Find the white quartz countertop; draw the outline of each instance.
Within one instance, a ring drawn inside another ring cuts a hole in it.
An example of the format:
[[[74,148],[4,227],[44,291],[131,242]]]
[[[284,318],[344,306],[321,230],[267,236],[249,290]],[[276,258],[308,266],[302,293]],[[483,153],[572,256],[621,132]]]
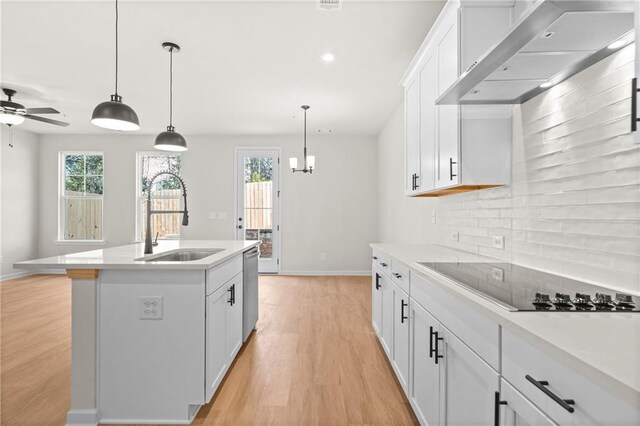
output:
[[[211,240],[166,240],[158,242],[158,246],[153,248],[154,256],[180,249],[222,249],[222,251],[198,260],[186,261],[153,261],[135,260],[150,255],[144,255],[144,243],[139,243],[69,254],[15,263],[13,267],[21,269],[208,269],[228,259],[259,245],[259,241]]]
[[[635,404],[640,404],[640,314],[619,312],[511,312],[459,285],[433,270],[416,262],[480,262],[484,261],[505,262],[436,245],[387,244],[371,244],[371,247],[383,252],[405,264],[421,275],[437,279],[432,281],[441,286],[449,292],[474,304],[500,324],[535,344],[558,360],[602,386],[615,395]]]

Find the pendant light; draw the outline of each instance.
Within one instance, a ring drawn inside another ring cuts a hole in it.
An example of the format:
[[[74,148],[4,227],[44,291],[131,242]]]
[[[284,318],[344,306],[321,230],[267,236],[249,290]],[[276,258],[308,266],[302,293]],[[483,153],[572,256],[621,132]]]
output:
[[[304,138],[303,161],[303,169],[297,169],[298,164],[298,160],[295,156],[289,159],[289,163],[293,173],[300,172],[312,174],[315,167],[315,156],[307,155],[307,110],[311,107],[307,105],[302,105],[301,107],[304,111]]]
[[[118,1],[115,1],[115,24],[116,28],[115,35],[115,51],[116,55],[115,66],[115,92],[111,97],[110,101],[103,102],[96,106],[93,112],[91,122],[96,126],[112,130],[129,131],[140,129],[138,117],[134,110],[130,107],[122,102],[122,98],[118,93]]]
[[[154,148],[165,151],[187,151],[187,146],[186,141],[184,137],[175,131],[175,129],[172,123],[173,99],[173,52],[180,52],[180,48],[177,44],[170,42],[163,42],[162,47],[170,52],[170,106],[169,125],[166,130],[157,135],[154,145]]]

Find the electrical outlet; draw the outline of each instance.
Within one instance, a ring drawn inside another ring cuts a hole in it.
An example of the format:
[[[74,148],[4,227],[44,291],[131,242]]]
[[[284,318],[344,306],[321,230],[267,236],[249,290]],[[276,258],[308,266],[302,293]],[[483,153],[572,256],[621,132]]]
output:
[[[321,261],[325,261],[326,259],[326,254],[327,253],[324,252],[320,253],[320,259]]]
[[[437,212],[434,210],[431,215],[431,220],[432,224],[436,224],[437,218]]]
[[[163,319],[163,296],[139,296],[139,319]]]
[[[454,231],[452,232],[451,233],[451,239],[454,241],[459,241],[459,233],[458,231]]]
[[[496,267],[492,267],[492,278],[498,281],[503,282],[504,282],[504,271],[502,268]]]
[[[498,249],[504,249],[505,243],[505,237],[503,236],[493,236],[492,238],[491,236],[492,243],[492,247]]]

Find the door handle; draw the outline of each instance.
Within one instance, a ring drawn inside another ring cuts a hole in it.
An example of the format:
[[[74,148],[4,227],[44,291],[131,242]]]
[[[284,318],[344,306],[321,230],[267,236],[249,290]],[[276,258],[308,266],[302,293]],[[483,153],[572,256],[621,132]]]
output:
[[[233,285],[226,290],[229,292],[229,296],[228,303],[231,305],[229,306],[233,306]]]
[[[381,286],[380,284],[380,280],[381,276],[377,273],[376,274],[376,280],[375,287],[376,285],[376,290],[379,290]]]
[[[404,323],[408,318],[408,316],[405,316],[404,309],[405,311],[405,307],[408,307],[408,303],[405,302],[404,299],[401,299],[401,323]]]
[[[507,401],[504,401],[500,400],[500,394],[499,392],[495,392],[494,405],[494,424],[495,426],[499,426],[500,424],[500,405],[507,405]]]
[[[444,358],[442,357],[444,356],[439,354],[438,342],[443,341],[443,337],[439,337],[439,333],[437,331],[433,331],[433,327],[430,325],[430,358],[435,358],[435,364],[439,364],[438,359]]]
[[[420,176],[417,174],[415,174],[414,183],[414,190],[420,189],[419,188],[420,184],[419,186],[418,180],[420,179]]]
[[[454,159],[452,158],[450,158],[449,166],[450,170],[450,180],[453,180],[454,177],[457,177],[457,174],[454,174],[453,171],[453,165],[456,164],[457,166],[457,162],[452,160]]]
[[[637,131],[637,124],[640,119],[637,118],[637,97],[640,89],[638,89],[637,78],[633,78],[632,81],[631,105],[631,132]]]
[[[558,396],[546,387],[550,385],[548,381],[539,381],[528,375],[524,377],[535,386],[563,408],[570,413],[572,413],[576,410],[571,406],[576,404],[573,399],[563,399]]]

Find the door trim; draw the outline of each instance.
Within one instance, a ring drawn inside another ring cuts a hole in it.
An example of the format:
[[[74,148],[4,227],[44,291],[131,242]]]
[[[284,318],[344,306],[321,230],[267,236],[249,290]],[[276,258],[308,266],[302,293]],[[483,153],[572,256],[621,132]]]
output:
[[[281,199],[281,180],[282,178],[281,167],[283,163],[282,154],[282,148],[273,146],[236,146],[234,149],[234,169],[233,173],[234,209],[234,215],[232,223],[232,231],[234,236],[233,240],[239,240],[236,224],[239,213],[238,208],[239,197],[238,189],[238,164],[239,154],[243,151],[276,151],[279,163],[276,171],[278,186],[274,190],[279,194],[275,197],[274,204],[277,204],[278,216],[275,224],[276,228],[273,232],[278,232],[278,243],[276,249],[277,260],[275,272],[270,272],[267,274],[280,274],[281,266],[282,231],[281,216],[282,218]],[[264,271],[259,273],[266,274]]]

